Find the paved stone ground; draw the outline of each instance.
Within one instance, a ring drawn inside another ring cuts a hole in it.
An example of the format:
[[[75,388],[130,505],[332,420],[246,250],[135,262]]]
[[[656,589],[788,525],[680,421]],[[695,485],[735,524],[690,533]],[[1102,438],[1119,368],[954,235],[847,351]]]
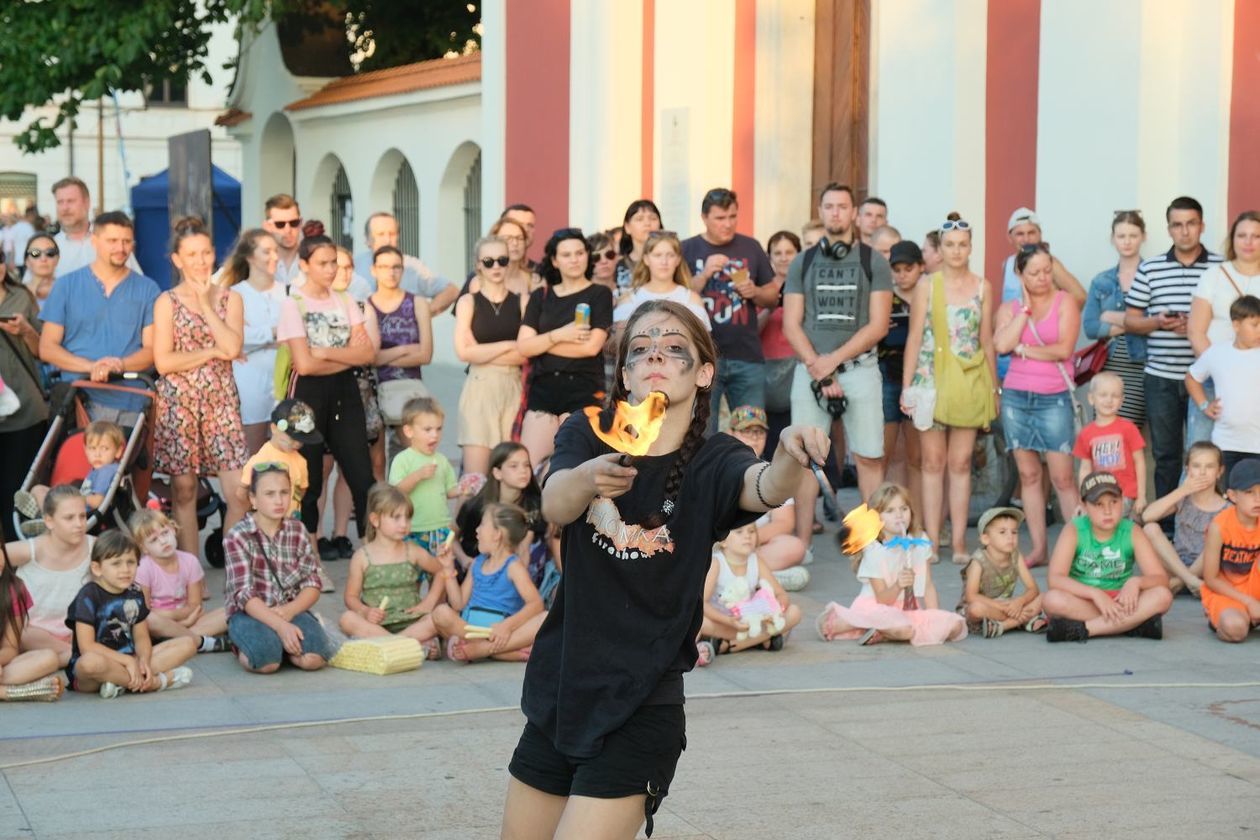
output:
[[[1210,685],[1260,681],[1260,639],[1238,647],[1215,642],[1206,629],[1196,601],[1179,596],[1165,621],[1165,640],[1095,640],[1083,645],[1056,645],[1019,633],[931,648],[818,641],[809,625],[826,600],[851,600],[858,586],[827,535],[815,541],[814,582],[797,597],[809,619],[781,653],[750,652],[726,657],[687,677],[689,747],[657,821],[658,838],[1002,837],[1011,838],[1243,837],[1260,835],[1260,688]],[[197,657],[193,686],[169,695],[127,696],[111,702],[77,695],[54,705],[14,705],[0,709],[0,766],[148,737],[179,738],[50,763],[0,769],[0,838],[428,838],[497,838],[507,764],[522,723],[517,704],[523,665],[430,663],[417,672],[382,678],[334,670],[260,677],[243,673],[228,654]],[[183,736],[258,726],[380,716],[404,717],[183,740]],[[955,568],[935,566],[942,603],[954,604],[961,586]],[[427,376],[452,407],[457,370],[436,366]],[[332,624],[341,608],[340,595],[328,595],[317,609]],[[340,584],[346,563],[329,564]],[[211,590],[218,591],[223,573],[211,572]]]

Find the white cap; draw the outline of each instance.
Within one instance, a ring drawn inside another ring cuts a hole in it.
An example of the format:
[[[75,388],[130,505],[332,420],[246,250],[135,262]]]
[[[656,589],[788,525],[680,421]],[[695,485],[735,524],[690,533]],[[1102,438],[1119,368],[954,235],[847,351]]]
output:
[[[1041,224],[1039,218],[1032,209],[1025,207],[1018,207],[1011,215],[1008,222],[1008,232],[1018,225],[1024,223],[1030,223],[1040,228]]]

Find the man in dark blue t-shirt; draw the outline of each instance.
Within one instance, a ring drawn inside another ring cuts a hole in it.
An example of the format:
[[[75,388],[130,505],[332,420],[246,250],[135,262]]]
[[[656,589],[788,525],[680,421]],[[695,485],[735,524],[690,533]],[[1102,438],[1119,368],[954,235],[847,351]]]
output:
[[[771,284],[774,274],[767,253],[755,239],[736,232],[738,206],[736,194],[729,189],[717,188],[705,193],[700,212],[705,231],[682,242],[682,258],[693,273],[692,288],[701,294],[712,324],[712,333],[719,355],[718,371],[712,387],[710,431],[716,430],[719,404],[724,393],[731,407],[749,405],[764,408],[765,371],[757,319],[757,306],[772,308],[778,306],[778,289]]]

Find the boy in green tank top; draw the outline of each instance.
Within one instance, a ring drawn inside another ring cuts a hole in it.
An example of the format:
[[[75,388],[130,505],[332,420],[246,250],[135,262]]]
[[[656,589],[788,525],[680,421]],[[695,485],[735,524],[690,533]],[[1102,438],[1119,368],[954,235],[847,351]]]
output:
[[[1048,641],[1086,641],[1089,637],[1122,634],[1154,639],[1162,638],[1162,616],[1170,607],[1172,598],[1166,574],[1146,535],[1123,515],[1123,494],[1117,478],[1108,472],[1093,472],[1084,478],[1079,492],[1087,515],[1076,517],[1064,527],[1055,545],[1048,571],[1048,589],[1042,606],[1050,621],[1047,636]]]

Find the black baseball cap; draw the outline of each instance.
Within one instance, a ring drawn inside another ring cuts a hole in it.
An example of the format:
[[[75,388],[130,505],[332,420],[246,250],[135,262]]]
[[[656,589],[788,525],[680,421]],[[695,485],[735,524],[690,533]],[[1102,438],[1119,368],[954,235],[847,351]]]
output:
[[[924,261],[922,253],[918,245],[912,241],[902,240],[890,246],[889,264],[893,265],[909,263],[920,263]]]
[[[1097,471],[1087,475],[1080,485],[1080,496],[1086,503],[1097,503],[1104,495],[1113,494],[1119,497],[1124,497],[1119,482],[1112,473]]]
[[[1228,480],[1228,489],[1239,491],[1249,490],[1260,483],[1260,459],[1250,458],[1240,461],[1231,469]]]
[[[286,399],[278,404],[272,412],[271,421],[281,431],[301,444],[321,444],[324,438],[316,428],[313,410],[307,403],[294,399]]]

